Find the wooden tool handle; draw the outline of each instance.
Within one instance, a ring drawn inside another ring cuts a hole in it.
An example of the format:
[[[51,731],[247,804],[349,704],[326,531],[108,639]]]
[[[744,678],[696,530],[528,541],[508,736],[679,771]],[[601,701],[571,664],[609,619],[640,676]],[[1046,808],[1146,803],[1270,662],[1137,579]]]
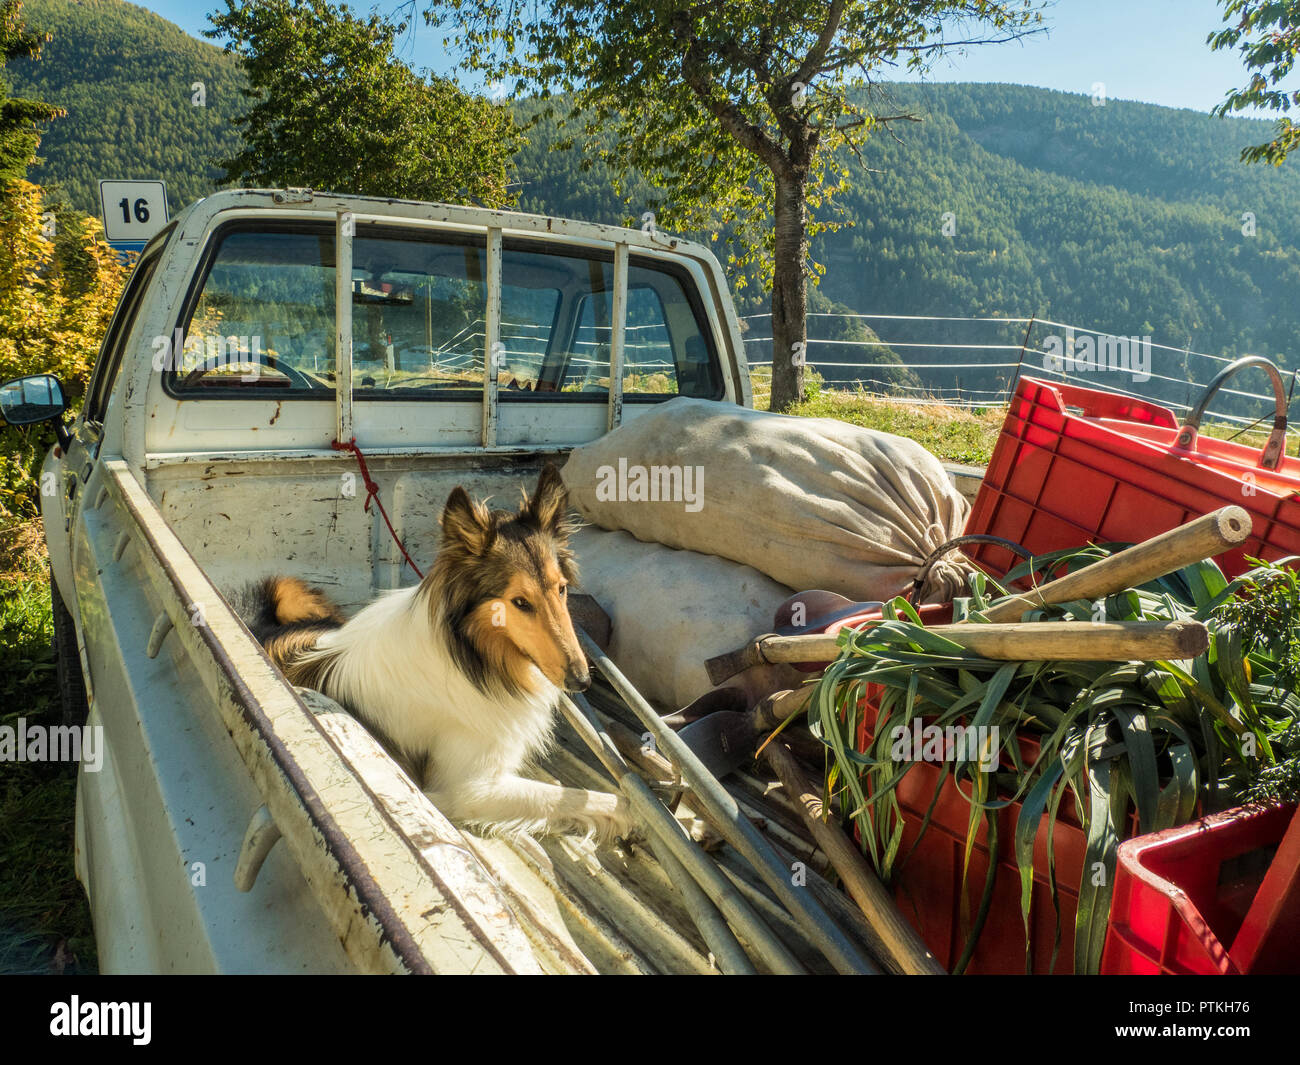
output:
[[[814,685],[806,685],[797,689],[773,693],[760,700],[754,707],[752,711],[755,730],[760,732],[778,728],[788,719],[806,710],[814,689]]]
[[[1038,606],[1067,602],[1078,599],[1097,599],[1142,585],[1190,564],[1218,555],[1245,542],[1252,532],[1251,516],[1240,506],[1227,506],[1046,583],[1037,589],[997,603],[983,613],[990,622],[1018,621],[1025,612]]]
[[[705,667],[712,684],[720,685],[732,677],[752,667],[767,664],[759,649],[762,641],[769,638],[761,635],[739,649],[706,660]]]
[[[1025,612],[1036,607],[1082,599],[1097,599],[1145,584],[1182,567],[1215,556],[1244,543],[1252,533],[1251,516],[1240,506],[1227,506],[1053,580],[1032,591],[1002,600],[983,613],[993,623],[1018,622]],[[832,660],[838,653],[835,649],[817,655],[802,653],[795,659],[772,657],[780,653],[772,641],[794,639],[801,637],[763,636],[732,652],[712,658],[705,664],[713,684],[720,684],[742,670],[762,663],[782,661],[813,662]],[[828,646],[834,648],[834,637],[827,636]],[[1133,659],[1146,660],[1136,652]]]
[[[817,843],[839,875],[847,891],[862,912],[875,941],[873,953],[900,973],[908,975],[946,975],[945,971],[915,931],[902,916],[895,902],[866,861],[839,827],[822,820],[821,791],[805,773],[784,743],[774,742],[765,748],[764,755],[778,776],[789,798],[794,803]]]
[[[928,627],[927,632],[945,638],[967,650],[988,659],[1010,661],[1066,660],[1071,661],[1140,661],[1181,660],[1195,657],[1208,649],[1208,633],[1203,624],[1195,621],[1094,623],[1061,621],[1006,624],[962,623]],[[766,662],[811,663],[832,661],[841,653],[836,634],[814,634],[795,636],[770,636],[756,642],[757,651]]]

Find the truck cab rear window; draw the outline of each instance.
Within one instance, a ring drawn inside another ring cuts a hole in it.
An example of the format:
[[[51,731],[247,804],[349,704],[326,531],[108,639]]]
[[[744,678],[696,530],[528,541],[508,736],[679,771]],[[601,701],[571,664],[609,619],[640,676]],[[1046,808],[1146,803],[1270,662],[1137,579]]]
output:
[[[336,374],[334,351],[335,254],[333,229],[272,231],[232,228],[221,237],[166,353],[169,389],[177,394],[325,398],[334,393]],[[474,399],[482,394],[487,301],[485,240],[475,235],[390,230],[367,232],[363,226],[353,241],[352,316],[354,398],[358,401],[385,398]],[[497,365],[501,399],[604,400],[609,391],[613,275],[612,254],[537,241],[507,241],[502,252],[502,310]],[[633,255],[630,262],[622,391],[632,400],[654,401],[678,394],[715,399],[723,392],[712,336],[687,271]]]

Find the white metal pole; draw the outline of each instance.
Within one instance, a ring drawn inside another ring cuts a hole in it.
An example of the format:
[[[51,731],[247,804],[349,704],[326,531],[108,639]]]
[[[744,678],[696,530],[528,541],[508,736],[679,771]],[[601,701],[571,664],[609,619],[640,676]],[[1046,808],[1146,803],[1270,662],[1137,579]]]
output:
[[[613,282],[614,288],[612,306],[607,429],[612,430],[621,423],[623,406],[623,381],[628,281],[629,249],[627,243],[617,243],[615,247]]]
[[[336,421],[337,440],[344,445],[354,438],[352,410],[352,377],[353,351],[352,328],[352,286],[353,236],[355,232],[355,220],[352,211],[339,211],[336,223],[336,353],[335,361]]]
[[[504,346],[500,339],[501,316],[502,232],[500,228],[489,228],[487,236],[487,251],[486,262],[487,280],[482,427],[482,444],[486,447],[496,446],[497,438],[498,402],[498,371],[504,356]]]

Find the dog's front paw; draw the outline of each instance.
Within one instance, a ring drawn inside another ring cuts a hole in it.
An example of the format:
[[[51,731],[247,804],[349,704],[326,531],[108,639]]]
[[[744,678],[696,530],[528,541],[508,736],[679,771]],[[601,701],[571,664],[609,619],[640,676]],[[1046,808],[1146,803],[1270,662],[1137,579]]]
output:
[[[616,823],[614,828],[615,838],[629,845],[644,844],[649,837],[641,824],[634,820],[630,807],[625,800],[620,797],[620,811],[616,818]]]
[[[639,835],[639,830],[633,818],[630,806],[624,796],[607,795],[601,797],[608,800],[608,809],[591,812],[587,820],[590,831],[602,844],[609,844],[618,838],[631,842],[644,838]]]

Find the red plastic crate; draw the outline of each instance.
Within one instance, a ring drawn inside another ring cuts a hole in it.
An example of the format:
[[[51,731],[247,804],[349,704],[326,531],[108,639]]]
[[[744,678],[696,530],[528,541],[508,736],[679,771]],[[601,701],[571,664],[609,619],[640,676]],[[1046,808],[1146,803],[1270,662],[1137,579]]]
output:
[[[894,892],[901,911],[945,969],[954,968],[965,945],[970,921],[978,911],[991,857],[986,825],[979,826],[966,877],[965,902],[960,891],[970,806],[949,775],[940,786],[943,767],[919,761],[908,773],[895,791],[904,820],[904,835],[895,869]],[[1028,951],[1034,974],[1069,973],[1073,970],[1074,924],[1087,841],[1073,809],[1071,794],[1062,801],[1053,832],[1061,938],[1053,966],[1058,920],[1048,873],[1048,829],[1045,818],[1036,837]],[[1026,929],[1020,906],[1020,875],[1014,849],[1014,835],[1021,804],[1006,805],[998,814],[997,865],[992,899],[985,925],[966,971],[971,974],[1024,974],[1026,958]],[[879,691],[869,692],[857,745],[862,751],[869,740]],[[927,626],[951,621],[951,605],[927,605],[918,611]],[[824,631],[832,633],[881,617],[878,609],[828,625]],[[1038,755],[1036,742],[1022,737],[1022,756],[1031,762]],[[919,833],[938,785],[941,789],[924,836]]]
[[[901,911],[942,965],[952,971],[965,945],[969,924],[978,911],[992,854],[985,824],[980,824],[967,871],[964,904],[962,893],[962,874],[970,806],[943,767],[923,762],[914,765],[895,790],[904,818],[904,833],[894,877],[894,894]],[[1036,836],[1028,950],[1034,974],[1073,972],[1074,927],[1087,838],[1064,802],[1053,831],[1061,940],[1052,965],[1058,919],[1048,874],[1048,827],[1045,818]],[[1024,974],[1026,966],[1026,930],[1020,904],[1020,874],[1014,850],[1014,836],[1021,805],[1015,802],[999,810],[994,891],[985,924],[966,972],[970,974]],[[941,790],[924,835],[916,840],[938,784]],[[869,737],[865,733],[858,740],[861,748]]]
[[[1293,806],[1224,812],[1176,829],[1139,836],[1132,811],[1121,844],[1108,932],[1101,967],[1102,973],[1300,973],[1300,817]],[[950,777],[943,781],[933,811],[929,808],[944,769],[921,761],[912,768],[895,790],[905,823],[893,889],[901,910],[943,966],[951,969],[962,954],[970,917],[977,913],[991,856],[986,827],[981,823],[968,867],[964,902],[961,887],[969,806]],[[1034,974],[1069,973],[1073,967],[1074,925],[1087,842],[1067,793],[1054,828],[1060,942],[1052,961],[1058,919],[1047,871],[1048,828],[1044,820],[1036,839],[1028,948]],[[1021,806],[1017,802],[999,811],[994,893],[985,925],[967,971],[973,974],[1014,974],[1025,972],[1026,931],[1020,907],[1020,882],[1013,837]],[[863,751],[870,737],[879,690],[869,690],[856,747]],[[919,609],[927,625],[951,621],[951,606],[935,605]],[[828,633],[880,616],[878,609],[826,626]],[[1022,756],[1031,761],[1037,754],[1033,740],[1021,738]],[[918,835],[928,810],[931,818],[924,837]]]
[[[1259,468],[1260,451],[1235,443],[1199,438],[1195,453],[1176,447],[1179,423],[1168,408],[1103,392],[1022,378],[1013,398],[987,472],[967,524],[966,532],[991,534],[1015,541],[1035,554],[1079,547],[1088,542],[1138,542],[1228,504],[1243,506],[1253,517],[1253,536],[1244,546],[1216,559],[1230,577],[1246,570],[1245,555],[1272,560],[1300,553],[1300,480],[1295,459],[1284,460],[1273,470]],[[1003,548],[982,544],[970,550],[971,557],[994,575],[1008,571],[1019,561]]]
[[[1184,826],[1131,839],[1121,844],[1110,921],[1100,970],[1112,974],[1219,974],[1300,972],[1300,958],[1295,947],[1300,937],[1300,818],[1293,805],[1234,809]]]

